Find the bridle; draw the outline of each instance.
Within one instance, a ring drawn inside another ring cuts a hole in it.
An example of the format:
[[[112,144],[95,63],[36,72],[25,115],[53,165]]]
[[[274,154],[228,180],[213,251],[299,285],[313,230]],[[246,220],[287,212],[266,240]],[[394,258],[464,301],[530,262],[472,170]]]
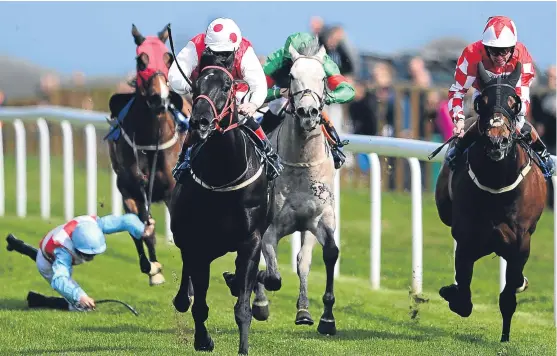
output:
[[[221,133],[224,133],[237,127],[239,122],[232,124],[232,116],[236,111],[236,91],[234,87],[235,81],[230,71],[222,67],[212,65],[204,67],[201,71],[200,74],[206,70],[211,69],[215,69],[223,71],[232,81],[231,88],[227,96],[227,98],[223,108],[219,113],[213,100],[209,96],[202,94],[196,96],[193,101],[192,106],[199,100],[202,99],[206,100],[209,104],[213,113],[213,118],[210,123],[209,129],[212,131],[217,131]],[[225,129],[219,124],[226,116],[230,116],[229,124]]]
[[[295,105],[295,98],[297,95],[301,95],[300,99],[306,95],[311,95],[319,104],[318,113],[322,120],[321,114],[324,107],[325,103],[324,97],[321,96],[316,92],[311,89],[307,88],[293,93],[289,91],[289,102],[290,110],[286,109],[288,113],[294,116],[299,119],[301,119],[297,112]],[[318,58],[307,56],[299,56],[292,64],[292,68],[295,62],[301,58],[305,58],[312,59],[316,60],[322,64],[322,62]],[[326,79],[324,76],[323,80],[323,93],[326,93],[327,87],[325,84]],[[290,89],[292,82],[293,78],[291,74],[289,74],[289,80],[288,85]]]

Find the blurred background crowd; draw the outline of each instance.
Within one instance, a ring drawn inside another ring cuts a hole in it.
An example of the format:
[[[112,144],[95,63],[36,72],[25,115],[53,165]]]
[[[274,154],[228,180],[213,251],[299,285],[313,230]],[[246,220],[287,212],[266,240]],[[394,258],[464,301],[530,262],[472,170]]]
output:
[[[444,141],[452,135],[452,123],[447,106],[448,89],[452,83],[457,59],[468,42],[455,37],[446,37],[434,40],[413,53],[401,53],[389,55],[361,51],[353,45],[349,35],[342,26],[329,23],[320,17],[312,17],[305,30],[315,33],[326,48],[328,54],[338,65],[341,72],[356,88],[355,101],[341,107],[343,115],[337,115],[333,118],[341,132],[359,134],[409,138],[440,142]],[[26,105],[47,104],[74,107],[88,110],[107,111],[108,99],[114,92],[130,92],[134,89],[127,83],[135,73],[131,72],[126,76],[87,78],[83,72],[75,72],[69,76],[62,76],[56,73],[8,56],[0,56],[0,95],[0,105]],[[531,109],[527,117],[536,127],[552,154],[556,155],[556,65],[545,68],[536,67],[536,78],[531,91]],[[408,167],[405,160],[384,158],[384,188],[403,190],[409,187]],[[367,155],[350,155],[347,165],[350,178],[356,184],[360,181],[365,182],[369,169]],[[424,189],[429,190],[433,188],[439,165],[424,165]],[[471,100],[473,90],[469,90],[465,105],[466,116],[473,115]],[[178,42],[184,42],[194,34],[181,34]],[[262,63],[268,53],[259,53]]]

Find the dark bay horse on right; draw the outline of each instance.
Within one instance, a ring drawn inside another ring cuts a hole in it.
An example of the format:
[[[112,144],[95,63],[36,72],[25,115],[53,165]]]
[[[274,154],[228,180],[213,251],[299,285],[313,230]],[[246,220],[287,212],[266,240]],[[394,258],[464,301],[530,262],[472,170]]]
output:
[[[503,320],[501,342],[509,341],[511,321],[517,305],[516,294],[525,291],[529,282],[522,273],[530,253],[530,241],[544,208],[547,186],[537,156],[522,139],[515,127],[515,119],[520,109],[521,101],[515,90],[522,69],[519,62],[514,71],[506,77],[491,78],[481,62],[478,66],[478,77],[481,93],[474,103],[479,117],[466,120],[466,134],[475,134],[476,141],[463,156],[467,160],[459,161],[452,172],[447,165],[443,166],[437,182],[435,196],[439,216],[443,223],[450,227],[456,246],[455,258],[456,284],[442,287],[439,293],[448,303],[451,310],[462,317],[470,317],[473,307],[470,288],[474,264],[479,259],[492,253],[499,255],[507,261],[505,286],[499,297],[499,305]]]

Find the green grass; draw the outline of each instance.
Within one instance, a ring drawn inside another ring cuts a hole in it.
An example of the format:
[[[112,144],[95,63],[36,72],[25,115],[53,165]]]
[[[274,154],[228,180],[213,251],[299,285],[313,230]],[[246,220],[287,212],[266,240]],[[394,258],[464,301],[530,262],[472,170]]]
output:
[[[476,264],[472,286],[474,313],[465,320],[449,311],[447,304],[437,294],[438,288],[453,281],[452,239],[448,228],[439,221],[432,196],[426,195],[423,200],[424,235],[424,296],[430,301],[419,305],[418,319],[410,319],[411,300],[408,292],[411,281],[411,201],[407,194],[382,194],[382,239],[381,291],[371,291],[369,281],[369,194],[365,191],[344,189],[341,198],[342,223],[341,258],[341,276],[335,284],[335,315],[339,332],[334,338],[318,335],[315,327],[294,326],[298,285],[297,276],[291,272],[289,237],[280,243],[279,259],[284,289],[270,294],[271,318],[266,322],[253,321],[250,334],[250,350],[252,355],[554,355],[556,350],[553,320],[553,216],[551,211],[545,212],[533,237],[531,257],[524,271],[530,281],[530,290],[518,296],[519,304],[513,320],[510,344],[499,344],[501,321],[497,303],[498,297],[499,260],[488,256]],[[167,284],[149,288],[147,277],[140,273],[135,249],[129,236],[122,234],[108,235],[108,251],[91,263],[76,267],[75,278],[93,298],[117,298],[132,304],[141,314],[137,318],[120,306],[104,304],[91,314],[27,309],[25,297],[29,290],[55,295],[28,258],[0,249],[0,328],[2,335],[0,354],[109,354],[158,355],[193,354],[193,321],[190,313],[180,314],[174,311],[171,301],[178,288],[181,265],[178,248],[165,243],[162,237],[164,229],[162,209],[156,206],[153,213],[159,224],[159,259],[163,263]],[[26,241],[36,244],[46,231],[63,221],[62,173],[59,159],[52,160],[53,219],[44,222],[39,217],[38,162],[31,157],[28,164],[28,215],[33,217],[22,219],[15,217],[15,172],[13,159],[6,160],[7,217],[0,219],[0,236],[13,232]],[[233,268],[234,253],[213,262],[208,300],[210,309],[207,327],[215,340],[215,355],[232,355],[237,353],[238,333],[233,314],[234,300],[222,280],[222,272]],[[309,286],[310,310],[314,319],[318,320],[321,314],[325,277],[320,248],[316,246]],[[76,198],[75,215],[85,213],[85,178],[81,167],[76,164],[75,192]],[[99,215],[110,213],[110,180],[106,170],[99,175],[98,199],[108,203],[97,210]]]

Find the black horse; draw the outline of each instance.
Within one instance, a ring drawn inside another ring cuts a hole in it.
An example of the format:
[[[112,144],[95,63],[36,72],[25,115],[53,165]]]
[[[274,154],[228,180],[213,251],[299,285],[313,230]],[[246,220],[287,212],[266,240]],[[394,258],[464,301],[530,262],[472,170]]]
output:
[[[180,247],[183,264],[180,288],[173,302],[178,312],[186,312],[192,301],[188,293],[188,283],[191,277],[194,294],[192,313],[195,324],[195,337],[194,346],[196,350],[213,351],[214,344],[204,324],[208,317],[206,298],[209,282],[211,261],[230,252],[237,252],[236,265],[235,294],[238,298],[234,309],[236,322],[240,332],[239,354],[248,354],[248,334],[252,316],[250,299],[256,280],[261,248],[261,238],[267,226],[268,187],[263,158],[250,137],[249,129],[239,126],[235,100],[235,79],[230,75],[235,53],[222,55],[206,51],[200,61],[200,73],[194,85],[194,98],[189,132],[196,143],[192,148],[191,159],[191,169],[182,173],[172,194],[171,203],[171,226],[176,246]]]

